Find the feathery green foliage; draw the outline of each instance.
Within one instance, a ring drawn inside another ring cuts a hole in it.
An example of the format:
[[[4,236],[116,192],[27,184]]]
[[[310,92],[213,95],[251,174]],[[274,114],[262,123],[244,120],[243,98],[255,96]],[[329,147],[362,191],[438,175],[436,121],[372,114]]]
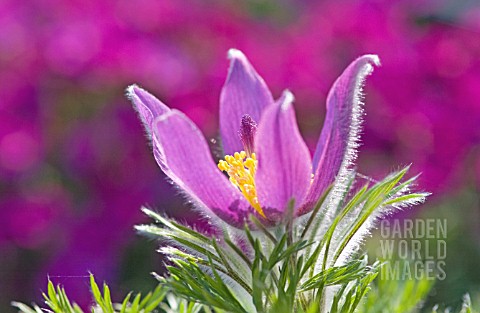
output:
[[[424,201],[427,193],[410,193],[409,189],[417,177],[401,182],[409,168],[405,168],[388,176],[384,180],[359,186],[353,172],[344,184],[333,186],[325,193],[312,212],[304,216],[293,218],[293,202],[290,206],[290,214],[280,226],[268,228],[253,216],[243,231],[221,223],[215,236],[210,237],[147,209],[143,211],[155,221],[155,225],[143,225],[136,227],[140,233],[158,239],[164,243],[160,250],[169,260],[167,277],[156,276],[160,283],[156,289],[145,296],[129,294],[121,303],[113,303],[108,286],[104,284],[102,292],[91,275],[91,289],[95,304],[90,312],[115,313],[181,312],[284,313],[324,313],[368,313],[416,313],[433,284],[429,281],[409,281],[381,280],[377,278],[383,267],[379,261],[369,262],[359,248],[364,238],[375,225],[376,220],[398,209]],[[64,289],[49,282],[45,302],[50,311],[56,313],[84,313],[79,307],[68,299]],[[24,313],[38,313],[43,312],[37,304],[32,307],[14,302],[14,306]],[[461,313],[474,312],[471,306],[470,299],[467,295]],[[432,313],[440,313],[439,308],[434,308]]]
[[[204,309],[201,305],[183,300],[172,296],[164,286],[158,285],[154,290],[143,297],[141,294],[135,294],[129,293],[121,303],[116,303],[112,302],[110,290],[108,286],[104,283],[102,292],[96,282],[92,273],[90,276],[90,286],[93,297],[95,303],[89,312],[96,313],[148,313],[152,312],[175,313],[188,313],[211,312],[207,309],[202,311]],[[47,309],[41,308],[34,303],[31,307],[25,304],[17,302],[12,302],[12,305],[18,309],[20,313],[43,313],[47,312],[58,313],[85,313],[77,304],[70,301],[63,287],[59,286],[55,287],[53,283],[49,279],[47,290],[43,295]]]
[[[386,276],[380,273],[379,277],[371,287],[371,291],[368,293],[358,311],[360,313],[408,313],[419,312],[423,301],[433,286],[434,282],[433,280],[428,280],[425,275],[422,280],[407,280],[381,279]],[[386,267],[382,267],[381,272],[387,270]]]
[[[310,214],[298,218],[287,217],[285,223],[273,228],[266,228],[254,216],[243,232],[223,224],[220,238],[209,238],[185,226],[164,217],[148,209],[144,209],[145,213],[156,221],[158,225],[144,225],[136,227],[141,233],[164,240],[168,245],[160,250],[172,261],[168,268],[171,276],[159,279],[176,294],[189,300],[231,312],[354,312],[367,292],[380,267],[378,262],[369,265],[366,258],[358,255],[358,246],[377,219],[398,208],[424,201],[427,193],[408,193],[409,188],[416,178],[400,183],[409,168],[405,168],[372,185],[368,183],[360,188],[354,186],[355,174],[351,176],[344,189],[332,188],[325,194]]]

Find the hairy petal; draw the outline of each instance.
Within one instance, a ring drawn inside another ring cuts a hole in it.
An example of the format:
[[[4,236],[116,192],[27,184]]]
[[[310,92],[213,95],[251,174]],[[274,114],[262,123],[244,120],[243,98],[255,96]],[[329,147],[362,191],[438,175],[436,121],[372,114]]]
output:
[[[138,114],[144,126],[149,139],[153,140],[152,136],[153,132],[153,124],[156,118],[171,111],[169,107],[148,92],[136,85],[130,85],[126,91],[127,97],[129,98]],[[162,169],[165,168],[161,152],[156,144],[152,148],[154,157],[156,161]]]
[[[127,96],[132,103],[146,129],[147,132],[150,136],[152,133],[152,124],[155,119],[160,116],[170,111],[170,108],[148,92],[141,88],[136,85],[132,85],[127,88],[126,92]]]
[[[217,168],[211,155],[206,140],[194,123],[182,113],[176,110],[171,110],[156,119],[153,124],[154,134],[154,145],[159,149],[161,161],[160,166],[167,176],[182,189],[208,216],[212,218],[212,213],[226,222],[233,226],[241,228],[248,214],[250,206],[241,194]]]
[[[311,171],[311,158],[307,147],[300,133],[298,128],[292,103],[293,95],[286,90],[277,103],[266,109],[262,118],[257,132],[256,143],[256,152],[258,160],[258,167],[255,179],[259,201],[268,217],[268,212],[274,210],[283,213],[292,198],[297,206],[301,204],[310,185]]]
[[[356,158],[360,130],[363,111],[362,106],[362,89],[365,78],[373,71],[373,65],[379,66],[380,62],[378,56],[374,55],[365,55],[353,61],[335,82],[328,95],[327,100],[327,112],[324,125],[319,139],[313,159],[313,164],[314,180],[307,196],[305,205],[301,208],[300,214],[307,212],[323,193],[335,180],[338,175],[342,172],[342,168],[347,169]]]
[[[257,122],[259,121],[263,111],[266,107],[274,102],[271,94],[263,79],[258,74],[249,62],[243,53],[235,49],[230,49],[228,55],[231,62],[229,72],[221,93],[220,100],[220,130],[225,154],[231,154],[243,150],[242,144],[238,133],[240,129],[242,117],[247,114]]]

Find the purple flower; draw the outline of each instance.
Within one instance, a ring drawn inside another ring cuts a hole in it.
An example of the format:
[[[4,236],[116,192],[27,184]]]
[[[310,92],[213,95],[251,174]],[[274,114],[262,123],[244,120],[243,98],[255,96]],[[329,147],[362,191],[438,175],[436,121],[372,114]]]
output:
[[[291,92],[285,90],[279,100],[274,101],[269,89],[241,51],[230,49],[231,66],[220,99],[220,129],[225,158],[216,165],[209,150],[207,142],[195,124],[179,110],[171,109],[146,91],[135,85],[128,87],[127,93],[152,139],[154,157],[162,170],[209,217],[217,217],[233,226],[241,228],[251,213],[255,215],[268,225],[275,225],[282,221],[292,200],[295,215],[299,216],[312,210],[315,204],[330,185],[350,167],[355,157],[362,112],[361,101],[361,89],[364,79],[373,69],[373,65],[380,65],[376,55],[365,55],[354,61],[335,82],[327,98],[327,114],[313,159],[298,129],[293,104],[294,97]]]

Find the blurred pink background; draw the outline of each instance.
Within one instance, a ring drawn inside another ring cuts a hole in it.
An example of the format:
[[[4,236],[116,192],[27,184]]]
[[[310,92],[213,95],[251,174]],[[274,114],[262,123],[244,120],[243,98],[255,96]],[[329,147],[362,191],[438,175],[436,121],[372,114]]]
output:
[[[218,97],[228,69],[227,50],[234,47],[244,52],[278,97],[284,88],[289,88],[296,96],[295,106],[302,133],[313,148],[320,131],[325,111],[325,97],[334,80],[351,60],[362,54],[374,53],[380,56],[383,65],[368,79],[366,89],[366,122],[359,162],[360,173],[378,178],[401,165],[413,163],[412,174],[422,172],[420,187],[434,193],[429,201],[439,205],[465,192],[473,199],[468,206],[452,207],[458,216],[479,218],[478,193],[480,185],[480,7],[477,1],[375,0],[288,1],[254,0],[239,2],[227,0],[195,0],[81,1],[49,0],[23,1],[3,0],[0,4],[0,312],[10,312],[9,300],[40,301],[40,291],[45,289],[47,274],[60,283],[83,305],[90,303],[86,276],[90,270],[100,281],[107,280],[121,293],[131,288],[147,288],[155,283],[148,273],[160,269],[161,257],[155,253],[156,244],[135,235],[133,225],[147,221],[139,210],[141,205],[147,204],[160,210],[164,209],[182,219],[192,219],[188,209],[165,181],[152,156],[139,121],[124,95],[125,86],[136,82],[171,106],[182,110],[197,123],[209,138],[217,137]],[[478,222],[470,220],[464,232],[478,250]],[[479,287],[479,272],[470,275],[472,286]]]

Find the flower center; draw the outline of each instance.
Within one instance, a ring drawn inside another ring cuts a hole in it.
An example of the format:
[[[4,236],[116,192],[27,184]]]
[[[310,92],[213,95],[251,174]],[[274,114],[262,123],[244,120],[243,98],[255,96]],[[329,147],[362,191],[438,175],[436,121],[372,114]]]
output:
[[[251,205],[260,215],[265,216],[259,203],[255,186],[255,182],[254,178],[258,162],[255,153],[251,153],[248,157],[246,151],[236,152],[233,156],[229,155],[225,155],[225,160],[220,160],[217,167],[228,174],[230,182],[238,188]]]
[[[257,127],[257,123],[253,120],[251,116],[247,114],[246,114],[242,116],[240,127],[238,134],[243,145],[245,151],[248,157],[250,157],[254,150],[254,138],[256,133]]]

